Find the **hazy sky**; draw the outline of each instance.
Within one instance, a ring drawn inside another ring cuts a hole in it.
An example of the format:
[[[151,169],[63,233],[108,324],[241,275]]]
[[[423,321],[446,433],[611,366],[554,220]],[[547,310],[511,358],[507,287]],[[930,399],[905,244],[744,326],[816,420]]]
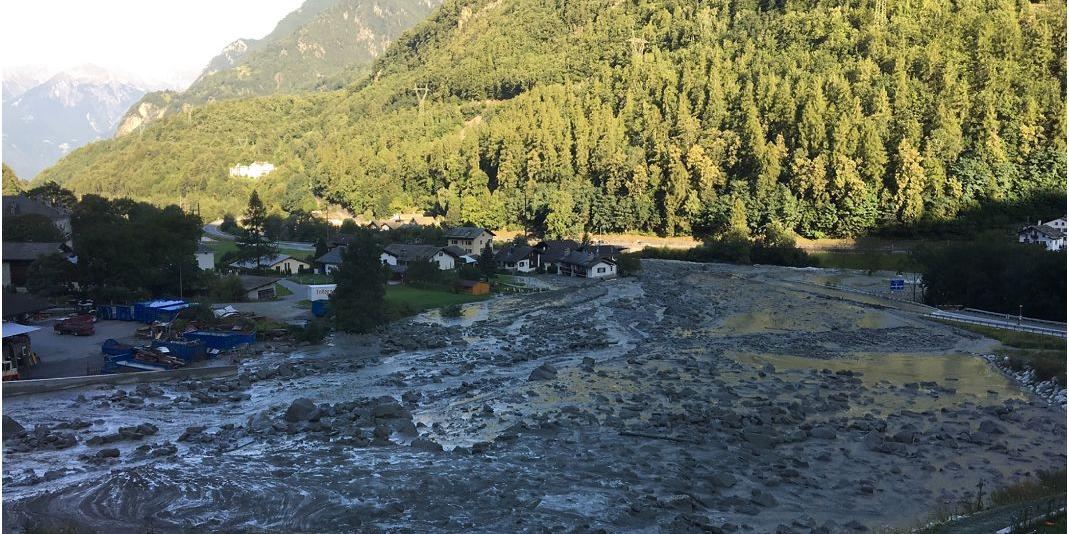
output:
[[[4,68],[28,66],[57,70],[83,64],[94,64],[151,80],[190,82],[204,65],[224,47],[237,38],[259,38],[269,33],[281,18],[301,5],[301,0],[182,0],[176,1],[140,0],[4,0],[0,2],[0,17],[4,22],[0,37],[0,56]]]

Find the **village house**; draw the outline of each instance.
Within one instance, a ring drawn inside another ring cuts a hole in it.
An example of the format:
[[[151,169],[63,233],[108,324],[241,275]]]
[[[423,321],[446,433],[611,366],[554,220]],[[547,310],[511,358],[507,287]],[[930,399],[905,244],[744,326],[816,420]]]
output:
[[[477,258],[469,254],[463,249],[454,245],[443,247],[442,251],[453,257],[455,266],[468,265],[477,263]]]
[[[609,259],[616,261],[620,255],[626,251],[627,247],[605,244],[592,244],[581,248],[582,251],[594,254],[604,259]]]
[[[495,261],[499,269],[514,272],[528,273],[536,270],[538,265],[538,256],[533,247],[525,245],[511,244],[500,249],[495,256]]]
[[[267,300],[271,300],[277,298],[276,285],[280,278],[274,277],[243,275],[239,277],[245,292],[246,300],[252,301]]]
[[[447,241],[447,245],[456,246],[464,250],[467,254],[478,256],[484,248],[489,247],[493,250],[493,238],[495,234],[487,229],[472,227],[459,227],[451,229],[444,234]]]
[[[1028,244],[1038,244],[1042,245],[1049,251],[1057,251],[1064,250],[1066,246],[1066,240],[1065,217],[1044,223],[1038,220],[1036,225],[1030,225],[1023,228],[1018,231],[1018,242]]]
[[[316,272],[329,275],[340,269],[343,259],[343,255],[347,246],[336,246],[323,255],[314,260]]]
[[[578,250],[580,245],[577,241],[571,240],[545,240],[538,243],[534,246],[534,250],[537,257],[536,266],[549,270],[556,268],[559,261],[573,251]]]
[[[392,267],[406,267],[413,262],[419,261],[432,262],[436,263],[441,271],[455,268],[455,258],[444,251],[443,247],[428,245],[400,244],[395,243],[386,246],[380,257],[381,262]]]
[[[616,276],[616,262],[611,259],[603,258],[591,253],[580,251],[572,251],[558,262],[558,275],[591,278],[603,278]]]
[[[2,266],[3,272],[2,279],[4,287],[25,287],[28,268],[35,261],[44,256],[52,254],[65,254],[66,250],[63,243],[2,242]]]
[[[194,255],[199,269],[204,270],[214,270],[215,266],[215,259],[213,250],[203,243],[198,243],[197,248]]]
[[[1066,233],[1067,229],[1067,224],[1066,217],[1065,216],[1043,223],[1045,225],[1056,229],[1062,231],[1060,232]]]
[[[2,209],[4,217],[8,217],[32,214],[44,216],[49,219],[59,232],[69,241],[72,231],[70,213],[64,209],[56,207],[35,198],[24,195],[12,195],[2,197]]]
[[[273,255],[261,257],[258,262],[256,258],[233,262],[229,265],[233,268],[244,271],[265,270],[269,270],[284,274],[290,274],[297,273],[307,270],[311,270],[311,266],[306,262],[297,259],[285,254],[275,254]]]

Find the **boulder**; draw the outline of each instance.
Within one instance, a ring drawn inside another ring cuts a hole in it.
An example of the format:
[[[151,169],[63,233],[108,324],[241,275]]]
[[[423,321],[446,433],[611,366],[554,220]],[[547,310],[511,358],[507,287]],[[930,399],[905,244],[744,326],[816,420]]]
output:
[[[388,419],[399,418],[405,419],[410,418],[409,412],[399,403],[391,397],[386,397],[379,400],[381,401],[372,407],[372,416],[376,418]]]
[[[819,439],[833,440],[836,439],[837,435],[836,431],[830,426],[819,426],[810,430],[809,434],[812,438]]]
[[[293,401],[284,414],[283,419],[288,422],[294,423],[304,421],[310,421],[314,419],[318,416],[319,411],[314,402],[307,398],[300,398]]]
[[[441,452],[444,450],[442,445],[432,440],[424,438],[416,438],[411,442],[411,446],[413,449],[430,452]]]
[[[2,431],[4,439],[10,438],[25,432],[25,428],[14,419],[7,415],[2,415]]]
[[[1001,425],[989,420],[985,420],[980,423],[978,431],[982,433],[995,435],[1000,434],[1004,434],[1005,432]]]
[[[120,456],[120,451],[116,448],[106,448],[98,451],[96,455],[99,458],[116,458]]]
[[[268,410],[263,410],[249,417],[246,426],[249,431],[254,432],[264,432],[272,430],[273,426],[273,422],[270,417]]]
[[[534,369],[529,376],[529,381],[541,381],[554,379],[557,375],[557,371],[553,366],[548,363],[545,363]]]

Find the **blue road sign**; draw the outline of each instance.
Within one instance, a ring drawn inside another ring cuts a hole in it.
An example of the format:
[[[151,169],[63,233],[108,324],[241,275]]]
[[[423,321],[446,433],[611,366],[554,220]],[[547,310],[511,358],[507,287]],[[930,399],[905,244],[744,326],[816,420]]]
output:
[[[903,291],[905,286],[905,279],[890,279],[890,291]]]

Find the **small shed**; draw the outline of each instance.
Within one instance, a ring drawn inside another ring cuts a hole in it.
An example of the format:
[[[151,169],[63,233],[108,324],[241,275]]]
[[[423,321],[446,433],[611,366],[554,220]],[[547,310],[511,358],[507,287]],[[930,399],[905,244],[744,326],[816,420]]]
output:
[[[486,295],[490,293],[490,285],[486,282],[482,281],[458,280],[455,287],[457,292],[473,295]]]
[[[246,299],[251,301],[266,300],[270,300],[277,297],[275,285],[280,278],[263,276],[241,275],[240,279],[246,292]]]

